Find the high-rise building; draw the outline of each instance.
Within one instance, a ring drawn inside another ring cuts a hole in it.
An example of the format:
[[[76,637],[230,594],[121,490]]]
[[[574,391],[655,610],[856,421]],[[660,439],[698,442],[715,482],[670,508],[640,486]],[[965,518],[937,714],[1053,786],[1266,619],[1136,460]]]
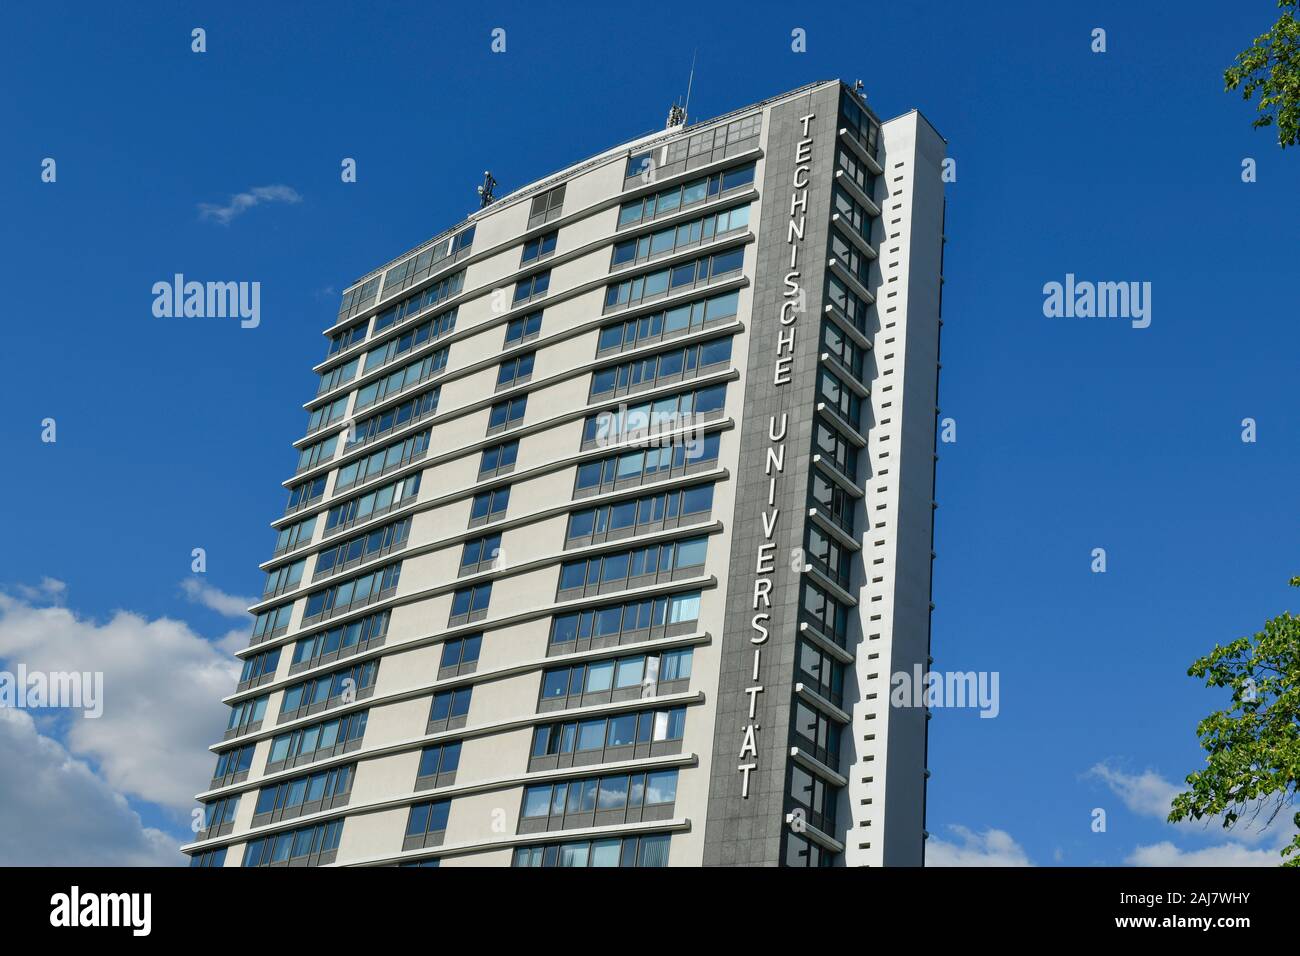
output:
[[[920,865],[925,853],[926,711],[890,705],[890,674],[928,670],[943,225],[943,139],[917,111],[881,123],[852,86],[819,82],[690,127],[675,110],[667,128],[584,161],[486,204],[462,223],[367,275],[346,290],[319,374],[261,598],[208,791],[204,828],[186,849],[195,865]]]

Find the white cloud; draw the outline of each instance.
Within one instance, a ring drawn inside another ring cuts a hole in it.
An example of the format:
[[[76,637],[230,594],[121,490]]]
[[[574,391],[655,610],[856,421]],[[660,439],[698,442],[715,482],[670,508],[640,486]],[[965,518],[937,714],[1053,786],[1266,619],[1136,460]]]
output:
[[[1253,867],[1278,866],[1283,860],[1278,851],[1271,849],[1251,849],[1239,843],[1230,843],[1188,851],[1182,850],[1168,840],[1154,845],[1138,846],[1125,861],[1128,865],[1142,867]]]
[[[254,187],[246,191],[232,195],[226,204],[200,203],[198,207],[201,219],[215,221],[223,225],[227,225],[248,210],[262,203],[277,202],[296,204],[302,201],[301,195],[292,187],[280,184]]]
[[[979,834],[959,825],[951,825],[947,828],[959,839],[960,843],[953,843],[931,837],[926,844],[926,867],[1025,867],[1033,865],[1022,848],[1006,831],[990,828]]]
[[[1131,813],[1166,822],[1174,797],[1185,789],[1167,780],[1158,773],[1149,769],[1140,774],[1131,774],[1102,762],[1093,766],[1085,775],[1102,781],[1116,795]],[[1272,813],[1267,802],[1260,802],[1253,805],[1261,811],[1257,814],[1250,807],[1231,828],[1232,836],[1237,840],[1249,843],[1257,843],[1266,838],[1277,835],[1277,829],[1268,826]],[[1213,835],[1222,832],[1221,817],[1205,820],[1186,820],[1172,825],[1179,834]],[[1289,815],[1285,815],[1282,819],[1289,820]]]
[[[60,865],[93,866],[177,865],[184,862],[175,839],[156,829],[146,828],[121,795],[113,792],[85,763],[75,759],[57,742],[39,733],[29,713],[0,707],[0,764],[6,771],[0,774],[0,866],[43,866]]]
[[[67,714],[64,744],[77,757],[92,758],[110,789],[172,809],[186,811],[194,807],[193,794],[205,786],[215,761],[206,747],[219,737],[226,711],[219,699],[234,689],[239,665],[219,648],[191,630],[185,622],[164,618],[151,621],[130,612],[116,611],[105,624],[82,618],[63,607],[38,607],[0,593],[0,656],[12,666],[25,663],[29,671],[103,672],[103,716],[95,720],[67,712],[40,712]]]
[[[1114,768],[1102,761],[1091,768],[1086,775],[1102,781],[1121,801],[1133,813],[1163,820],[1167,818],[1173,799],[1182,789],[1150,769],[1140,774],[1131,774]]]
[[[47,576],[42,578],[39,586],[35,587],[23,584],[17,585],[16,590],[27,599],[31,601],[42,601],[46,600],[57,602],[63,597],[67,587],[66,582]]]
[[[195,577],[182,579],[180,585],[186,597],[192,602],[204,606],[225,616],[247,620],[248,616],[247,608],[257,602],[250,598],[228,594]]]

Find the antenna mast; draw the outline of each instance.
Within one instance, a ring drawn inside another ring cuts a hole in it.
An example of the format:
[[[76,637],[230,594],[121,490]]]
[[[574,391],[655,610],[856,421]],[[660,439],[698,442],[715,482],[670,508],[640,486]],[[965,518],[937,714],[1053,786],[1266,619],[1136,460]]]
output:
[[[698,50],[693,50],[692,61],[688,82],[688,88],[685,103],[683,109],[683,122],[688,117],[689,105],[693,83],[693,78]]]

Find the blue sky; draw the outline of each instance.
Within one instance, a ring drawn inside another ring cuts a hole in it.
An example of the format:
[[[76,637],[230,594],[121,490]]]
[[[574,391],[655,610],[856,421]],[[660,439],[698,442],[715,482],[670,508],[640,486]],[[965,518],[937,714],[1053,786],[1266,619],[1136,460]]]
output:
[[[933,645],[937,669],[1001,672],[1001,715],[939,710],[931,724],[930,829],[951,859],[1081,864],[1153,861],[1247,862],[1270,850],[1275,838],[1169,827],[1158,819],[1170,787],[1201,762],[1193,728],[1216,699],[1184,674],[1191,659],[1293,605],[1297,555],[1296,223],[1300,221],[1300,150],[1279,151],[1274,132],[1251,130],[1253,106],[1222,92],[1222,68],[1276,17],[1272,0],[1163,7],[1122,3],[892,4],[844,15],[777,4],[573,5],[562,15],[528,4],[488,3],[451,16],[428,4],[168,4],[155,8],[45,4],[6,9],[0,186],[8,320],[0,440],[5,451],[0,661],[44,647],[112,646],[116,628],[223,693],[234,687],[221,662],[249,625],[222,597],[255,593],[299,437],[339,292],[359,275],[464,218],[486,167],[506,190],[661,125],[699,49],[690,114],[703,119],[819,78],[860,79],[882,117],[919,107],[947,138],[958,176],[949,189],[941,406],[957,423],[957,443],[941,446]],[[0,855],[78,853],[96,839],[148,856],[186,827],[187,807],[136,766],[124,745],[45,716],[9,731],[31,760],[73,758],[86,796],[122,811],[122,832],[0,847]],[[153,318],[151,286],[179,272],[193,278],[262,282],[262,324]],[[1042,285],[1065,276],[1152,282],[1152,324],[1043,317]],[[289,186],[297,201],[262,201],[224,223],[200,209],[268,185]],[[178,721],[204,744],[216,738],[219,706],[181,700]],[[207,551],[209,592],[185,592],[194,547]],[[26,797],[0,788],[0,821],[22,822]],[[146,699],[163,671],[135,660],[133,688]],[[142,844],[130,830],[130,810],[161,833]],[[489,52],[492,28],[507,29],[507,53]],[[207,54],[189,51],[194,26],[207,29]],[[1258,183],[1241,182],[1242,158],[1258,160]],[[1092,808],[1108,809],[1107,832],[1090,832]],[[358,182],[340,182],[342,158],[357,159]],[[1242,418],[1258,420],[1258,442],[1240,441]],[[1094,547],[1107,549],[1107,573],[1089,572]],[[1093,27],[1107,30],[1107,53],[1089,51]],[[57,160],[57,183],[40,182],[42,158]],[[790,52],[792,29],[807,30],[807,53]],[[39,441],[44,418],[57,420],[57,443]]]

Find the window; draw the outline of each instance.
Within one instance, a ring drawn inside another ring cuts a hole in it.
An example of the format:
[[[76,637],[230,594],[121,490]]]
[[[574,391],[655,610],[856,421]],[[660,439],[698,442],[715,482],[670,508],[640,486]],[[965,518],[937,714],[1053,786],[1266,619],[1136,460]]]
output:
[[[843,698],[844,665],[811,642],[801,638],[797,643],[796,662],[804,682],[812,685],[813,689],[836,705],[842,704]]]
[[[379,290],[380,276],[375,276],[343,295],[338,315],[338,321],[344,321],[370,305],[374,300]]]
[[[376,490],[347,500],[330,508],[326,516],[325,531],[326,535],[395,509],[412,500],[418,495],[422,474],[416,473],[384,485]],[[321,567],[318,560],[317,570]]]
[[[856,279],[864,286],[870,286],[870,268],[871,260],[861,252],[859,248],[841,235],[837,230],[831,230],[829,246],[831,258]]]
[[[226,738],[256,731],[260,726],[265,715],[269,695],[263,695],[256,698],[249,698],[231,705],[226,734]]]
[[[484,449],[480,463],[479,475],[480,479],[505,473],[511,471],[517,460],[519,442],[516,440],[492,446]]]
[[[521,827],[528,822],[537,821],[539,828],[591,826],[593,818],[603,823],[609,822],[609,813],[619,814],[620,822],[639,822],[644,819],[663,819],[666,813],[646,817],[645,811],[653,809],[670,812],[675,802],[678,770],[673,770],[591,777],[525,787],[521,811]]]
[[[585,419],[583,435],[583,448],[617,443],[633,436],[654,435],[688,426],[698,426],[709,419],[705,418],[723,410],[725,405],[726,384],[716,384],[631,405],[622,405],[612,411],[602,411]]]
[[[327,480],[326,476],[322,475],[294,486],[291,490],[288,504],[284,513],[288,514],[298,511],[315,503],[324,495]]]
[[[817,416],[814,420],[814,451],[824,457],[836,468],[852,481],[857,481],[857,449],[835,427]]]
[[[395,396],[406,389],[426,381],[444,370],[448,359],[448,348],[444,347],[423,358],[408,364],[358,390],[354,412],[358,412],[375,404],[389,397]]]
[[[456,236],[453,245],[453,255],[459,256],[462,253],[471,248],[476,228],[473,224]]]
[[[657,297],[736,274],[742,269],[744,258],[744,247],[738,247],[659,270],[607,286],[604,306],[606,310],[634,305],[645,300]]]
[[[199,852],[192,855],[189,866],[201,868],[214,867],[224,867],[228,847],[221,847],[216,849]]]
[[[453,595],[449,622],[449,626],[485,617],[490,603],[492,584],[490,582],[458,590]]]
[[[203,821],[202,828],[198,835],[199,839],[208,839],[229,833],[233,828],[240,797],[236,795],[209,802],[203,805]]]
[[[366,710],[298,728],[272,738],[265,773],[271,773],[289,766],[296,766],[319,759],[323,759],[352,750],[359,746],[363,738],[368,716]]]
[[[550,269],[519,280],[516,284],[512,302],[513,306],[545,295],[549,289]]]
[[[370,321],[365,319],[331,335],[327,357],[331,357],[348,349],[365,339]]]
[[[488,426],[488,434],[510,428],[519,424],[525,415],[527,404],[527,396],[525,395],[497,403],[490,410]]]
[[[501,535],[497,534],[469,540],[464,544],[460,568],[460,574],[476,573],[493,568],[500,553]]]
[[[648,151],[631,155],[627,159],[625,169],[625,178],[636,176],[644,176],[652,172],[654,167],[653,151]]]
[[[431,733],[463,726],[467,717],[472,695],[472,687],[462,687],[451,690],[440,691],[434,694],[432,699],[429,720],[426,732]]]
[[[849,131],[866,150],[868,154],[875,158],[878,144],[880,126],[865,111],[848,88],[842,90],[840,109],[840,118]]]
[[[390,339],[367,352],[364,361],[363,373],[368,373],[428,343],[438,339],[454,330],[458,311],[454,308],[421,323],[398,336]]]
[[[697,537],[684,540],[580,559],[562,564],[560,569],[559,600],[574,596],[564,592],[598,593],[609,590],[620,590],[698,573],[704,564],[708,538]]]
[[[717,198],[726,193],[752,184],[755,171],[755,163],[750,163],[723,173],[718,173],[664,189],[658,192],[632,200],[621,205],[618,218],[618,227],[622,228],[674,213],[695,204]]]
[[[328,438],[304,447],[300,449],[296,472],[302,472],[333,458],[339,436],[334,434]]]
[[[262,788],[258,792],[254,812],[253,825],[258,826],[342,806],[348,802],[356,767],[354,763],[288,779]]]
[[[522,846],[515,849],[512,861],[512,867],[666,867],[668,860],[670,837],[666,834],[644,836],[617,837],[595,840]]]
[[[631,451],[584,463],[578,467],[575,485],[575,495],[610,490],[618,485],[635,484],[671,474],[673,470],[689,467],[707,467],[717,462],[720,445],[720,435],[716,432],[700,438],[693,438],[683,443],[667,444],[652,449]]]
[[[844,646],[847,640],[848,622],[849,617],[847,608],[812,582],[805,579],[803,583],[802,616],[821,632],[837,644]]]
[[[731,337],[723,337],[596,370],[592,375],[590,399],[594,400],[610,395],[621,395],[695,377],[728,365],[731,357]]]
[[[426,278],[444,264],[448,257],[454,258],[472,247],[475,230],[475,226],[471,225],[455,236],[445,238],[388,269],[384,277],[383,295],[385,296],[412,285]]]
[[[861,190],[869,198],[874,199],[876,176],[857,157],[852,151],[837,145],[836,152],[836,164],[838,169],[843,171]]]
[[[318,386],[317,395],[322,395],[351,381],[355,375],[359,365],[359,359],[353,359],[347,363],[328,369],[320,374],[320,381]]]
[[[280,635],[287,631],[292,613],[293,603],[289,602],[261,612],[257,615],[251,640],[251,644],[256,644]]]
[[[397,563],[354,577],[308,595],[304,611],[304,623],[343,612],[392,595],[399,584],[401,563]]]
[[[668,145],[665,151],[665,163],[670,166],[684,164],[688,157],[696,160],[696,165],[718,160],[728,154],[751,148],[757,144],[748,142],[757,138],[761,129],[761,114],[754,115],[686,137],[679,138]]]
[[[401,547],[407,542],[411,524],[411,518],[404,518],[347,540],[317,555],[314,578],[319,579],[333,573],[337,573],[387,554]]]
[[[674,307],[665,311],[624,321],[601,328],[596,354],[625,350],[664,338],[697,330],[706,324],[734,318],[737,313],[739,292],[731,292]]]
[[[329,864],[334,861],[341,836],[344,820],[339,819],[248,841],[245,849],[243,867],[281,866],[295,864],[313,866]]]
[[[659,494],[624,500],[574,512],[570,515],[565,546],[593,543],[615,537],[702,520],[712,512],[713,484],[702,484]]]
[[[341,669],[286,687],[282,697],[280,714],[282,720],[292,719],[342,703],[350,703],[370,694],[376,682],[379,660],[371,660]]]
[[[468,636],[450,639],[444,642],[439,669],[455,668],[459,670],[477,662],[481,648],[482,634],[473,634]]]
[[[471,527],[477,524],[486,523],[503,517],[508,506],[510,495],[510,486],[504,486],[480,493],[475,496],[471,503],[470,522]]]
[[[819,369],[817,397],[827,404],[846,422],[855,429],[860,428],[861,397],[853,391],[836,375],[823,367]]]
[[[248,772],[251,768],[256,744],[248,744],[241,747],[219,752],[216,767],[213,774],[211,787],[214,788],[240,782],[246,778]]]
[[[686,708],[682,706],[666,709],[640,711],[576,721],[560,722],[540,725],[534,731],[531,755],[533,759],[580,753],[592,754],[614,748],[634,747],[639,744],[647,747],[651,744],[680,742],[683,738]],[[614,754],[602,755],[598,762],[627,759],[627,755]]]
[[[832,321],[828,319],[822,322],[822,347],[831,355],[849,372],[862,382],[865,353],[853,340]]]
[[[857,234],[870,245],[872,229],[872,219],[865,209],[858,204],[839,184],[832,186],[832,213],[839,217],[839,222]]]
[[[339,421],[346,412],[348,404],[348,396],[343,396],[330,403],[318,407],[309,414],[309,420],[307,428],[307,434],[312,434]]]
[[[313,516],[280,529],[277,535],[273,557],[277,557],[311,542],[317,517]]]
[[[448,821],[451,802],[446,800],[415,804],[410,809],[402,850],[416,849],[442,845]]]
[[[401,403],[369,417],[357,423],[354,436],[347,446],[348,451],[381,438],[398,429],[436,413],[440,392],[440,385],[434,387]]]
[[[457,770],[462,746],[460,740],[426,747],[422,751],[417,773],[416,790],[437,786],[447,786],[454,782],[454,776]]]
[[[785,834],[785,848],[784,865],[788,867],[809,868],[833,867],[835,855],[829,850],[825,849],[803,836],[787,830]]]
[[[699,591],[580,610],[553,616],[549,642],[556,652],[569,652],[618,643],[621,639],[642,640],[664,635],[653,632],[674,626],[679,633],[689,631],[698,619],[701,595]]]
[[[616,684],[626,692],[617,696],[619,700],[682,691],[686,686],[672,686],[673,682],[688,682],[692,669],[692,648],[681,648],[657,654],[639,654],[551,669],[543,672],[539,704],[544,709],[555,709],[547,706],[548,702],[564,707],[579,706],[588,696],[587,704],[613,701]]]
[[[508,346],[521,343],[537,337],[540,333],[543,313],[538,311],[525,316],[510,320],[507,325],[504,345]]]
[[[561,216],[566,186],[561,185],[535,197],[532,201],[528,223],[528,229],[555,220]]]
[[[614,245],[610,264],[611,268],[658,258],[748,228],[750,207],[744,205],[619,242]]]
[[[298,561],[271,570],[267,573],[262,594],[262,600],[277,596],[297,587],[301,581],[303,571],[305,567],[305,558]]]
[[[381,611],[317,633],[296,642],[291,662],[290,673],[357,653],[372,647],[381,646],[385,637],[389,619],[389,611]]]
[[[273,679],[279,662],[281,649],[277,647],[271,650],[254,655],[246,659],[243,665],[239,682],[238,689],[242,690],[259,684],[266,683]]]
[[[821,712],[797,698],[793,701],[792,714],[792,728],[796,743],[810,749],[815,757],[833,770],[839,770],[839,751],[840,725]]]
[[[440,304],[462,290],[465,274],[462,270],[440,280],[385,310],[376,320],[376,330],[406,321]]]
[[[552,231],[536,237],[527,241],[524,245],[520,265],[522,266],[546,257],[550,255],[555,251],[559,231]]]
[[[844,316],[854,328],[865,334],[868,320],[867,315],[869,306],[866,302],[850,290],[835,276],[828,272],[827,279],[827,298]]]
[[[427,453],[431,430],[427,428],[421,432],[383,447],[340,468],[335,481],[335,493],[360,483],[421,459]]]
[[[531,379],[534,365],[535,353],[530,352],[525,354],[502,361],[499,367],[496,385],[497,390],[509,387],[520,385],[527,382]]]
[[[849,534],[854,534],[854,517],[856,505],[855,499],[844,490],[840,485],[828,478],[815,468],[811,473],[810,484],[810,501],[821,512],[822,516],[832,521]]]

